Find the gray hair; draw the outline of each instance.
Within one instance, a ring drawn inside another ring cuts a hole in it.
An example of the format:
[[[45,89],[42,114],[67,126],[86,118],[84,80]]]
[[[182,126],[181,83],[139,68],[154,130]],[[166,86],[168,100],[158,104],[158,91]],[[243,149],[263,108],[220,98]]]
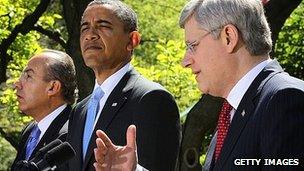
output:
[[[272,47],[271,32],[264,13],[263,6],[260,0],[190,0],[182,10],[179,23],[181,28],[184,28],[185,23],[193,16],[197,22],[198,22],[202,29],[211,32],[214,39],[218,39],[221,29],[224,25],[230,24],[234,25],[238,29],[245,44],[247,49],[251,55],[262,55],[269,54]]]
[[[104,5],[106,4],[111,6],[115,8],[114,9],[113,11],[116,17],[123,23],[125,32],[129,32],[136,31],[138,28],[137,20],[137,16],[133,9],[132,9],[127,5],[119,0],[95,0],[91,2],[90,2],[87,7],[94,5]]]
[[[62,95],[65,102],[69,104],[73,104],[75,101],[75,90],[77,86],[76,81],[76,73],[74,64],[72,58],[67,54],[61,51],[47,49],[40,52],[43,54],[51,54],[47,56],[46,68],[45,66],[46,73],[44,79],[45,81],[58,80],[61,84],[62,87],[61,90]]]

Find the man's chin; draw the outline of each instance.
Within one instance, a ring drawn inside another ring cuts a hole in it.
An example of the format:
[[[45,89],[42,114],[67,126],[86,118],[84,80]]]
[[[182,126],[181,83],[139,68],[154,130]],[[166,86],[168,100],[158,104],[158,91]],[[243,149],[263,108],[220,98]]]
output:
[[[19,107],[19,109],[21,113],[22,114],[26,116],[30,116],[28,114],[28,110],[27,112],[26,108],[22,107]]]
[[[94,59],[90,58],[86,58],[84,61],[86,66],[92,68],[96,65],[96,61]]]
[[[202,83],[200,82],[196,83],[198,84],[198,89],[199,89],[201,93],[208,94],[210,93],[208,87]]]

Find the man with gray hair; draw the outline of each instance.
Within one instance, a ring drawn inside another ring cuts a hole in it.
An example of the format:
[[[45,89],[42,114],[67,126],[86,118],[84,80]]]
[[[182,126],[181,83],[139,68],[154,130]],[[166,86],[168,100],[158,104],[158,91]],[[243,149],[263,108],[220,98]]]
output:
[[[271,34],[260,0],[192,0],[183,8],[180,19],[180,25],[185,31],[185,38],[187,50],[181,65],[191,69],[197,80],[199,89],[204,93],[225,98],[219,117],[216,132],[210,144],[203,170],[296,170],[302,165],[304,153],[304,82],[287,74],[281,67],[277,61],[270,59],[269,53],[272,47]],[[99,142],[100,147],[95,155],[100,158],[98,164],[101,168],[109,163],[110,159],[115,158],[118,154],[111,151],[121,151],[121,147],[115,146],[103,132],[99,132],[100,136]],[[135,154],[130,149],[136,150],[135,135],[135,129],[133,125],[128,132],[129,138],[125,149],[129,150],[129,157]],[[119,165],[128,170],[135,169],[136,163],[129,161]]]
[[[180,125],[178,108],[171,94],[162,86],[143,77],[132,67],[131,62],[133,50],[140,44],[140,37],[137,27],[137,18],[136,14],[132,9],[122,2],[118,0],[96,0],[89,3],[82,16],[80,32],[80,43],[82,54],[85,64],[93,70],[95,75],[95,84],[92,94],[77,104],[73,113],[70,119],[68,140],[74,148],[76,152],[76,156],[69,162],[69,170],[75,171],[86,170],[94,170],[93,164],[95,163],[94,150],[96,147],[96,130],[101,130],[105,131],[115,144],[122,145],[126,144],[126,139],[125,132],[130,124],[135,124],[139,129],[137,137],[139,150],[138,155],[139,163],[150,170],[170,170],[174,169],[178,153],[180,134]]]
[[[58,138],[65,142],[68,129],[67,121],[71,110],[71,105],[75,102],[76,74],[75,67],[71,57],[64,52],[53,50],[43,50],[43,51],[33,56],[29,61],[19,79],[15,84],[15,87],[17,96],[18,106],[21,111],[27,115],[32,117],[34,121],[28,124],[22,132],[17,152],[16,158],[12,166],[11,170],[19,170],[17,162],[23,160],[31,160],[40,149],[54,140]],[[59,170],[66,170],[66,167],[60,167]]]

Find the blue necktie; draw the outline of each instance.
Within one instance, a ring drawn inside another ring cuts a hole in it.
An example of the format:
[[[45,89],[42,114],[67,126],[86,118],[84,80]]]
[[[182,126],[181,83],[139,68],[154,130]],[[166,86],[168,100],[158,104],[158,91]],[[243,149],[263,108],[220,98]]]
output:
[[[35,124],[28,139],[26,149],[26,159],[27,161],[30,157],[35,148],[38,143],[40,134],[41,134],[41,130],[40,132],[39,128],[37,124]]]
[[[99,102],[102,97],[103,97],[104,93],[102,89],[98,86],[93,92],[91,97],[89,101],[87,113],[86,118],[85,126],[83,136],[83,158],[84,160],[87,151],[88,145],[90,141],[91,136],[94,129],[94,126],[95,118],[99,108]]]

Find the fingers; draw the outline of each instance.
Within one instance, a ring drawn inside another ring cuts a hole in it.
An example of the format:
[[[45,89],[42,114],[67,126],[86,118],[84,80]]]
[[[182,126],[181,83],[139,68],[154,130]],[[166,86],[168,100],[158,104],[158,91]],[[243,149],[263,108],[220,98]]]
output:
[[[97,137],[101,139],[107,148],[114,148],[115,146],[110,139],[103,131],[99,130],[97,130],[96,133]]]
[[[94,149],[94,153],[95,159],[98,165],[96,165],[97,168],[101,168],[98,166],[101,165],[105,162],[105,157],[108,152],[108,149],[113,147],[113,145],[111,141],[103,131],[99,130],[97,130],[96,133],[97,136],[96,143],[97,148]]]
[[[127,147],[131,147],[131,148],[136,150],[136,129],[135,125],[130,125],[127,130],[127,136],[126,134],[127,142]]]
[[[96,162],[93,164],[95,168],[95,171],[103,171],[104,170],[101,164],[100,164]]]
[[[105,160],[105,156],[107,153],[108,149],[104,143],[100,138],[97,138],[96,140],[97,148],[94,149],[94,153],[95,159],[99,164],[103,164]]]

